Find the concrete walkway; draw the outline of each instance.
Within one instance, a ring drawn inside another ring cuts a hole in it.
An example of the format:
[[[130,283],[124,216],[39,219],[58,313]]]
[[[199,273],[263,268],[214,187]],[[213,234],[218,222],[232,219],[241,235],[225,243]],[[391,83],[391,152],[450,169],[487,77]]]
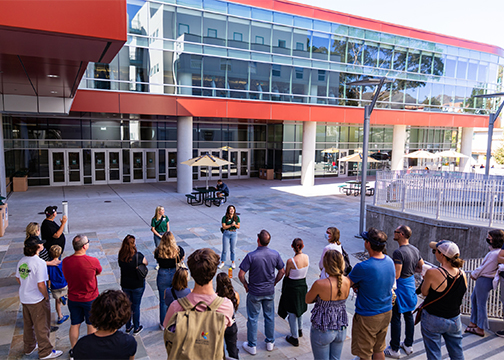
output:
[[[63,200],[69,201],[69,231],[65,256],[72,253],[70,241],[78,233],[87,234],[91,245],[88,254],[99,258],[104,272],[98,277],[100,291],[119,288],[120,271],[116,260],[122,239],[129,233],[137,237],[137,248],[148,258],[150,270],[141,307],[141,321],[145,330],[137,336],[138,348],[136,359],[167,359],[161,332],[158,327],[159,317],[155,264],[153,257],[154,244],[149,225],[157,205],[164,206],[177,241],[188,254],[198,248],[211,247],[220,255],[221,247],[220,223],[226,207],[191,206],[186,204],[185,195],[176,193],[176,183],[154,183],[149,184],[39,188],[30,188],[26,193],[13,193],[9,200],[9,227],[0,242],[0,359],[38,358],[36,353],[28,357],[24,357],[22,342],[23,323],[18,295],[18,286],[14,276],[16,264],[22,256],[25,226],[31,221],[43,222],[45,206],[52,205],[60,206]],[[310,267],[307,279],[309,286],[319,277],[318,263],[322,249],[327,243],[323,236],[328,225],[340,228],[342,244],[349,254],[363,251],[363,241],[353,236],[358,233],[359,211],[359,197],[347,196],[339,193],[337,179],[316,180],[316,187],[306,189],[298,185],[299,181],[270,181],[252,179],[228,181],[231,194],[227,204],[235,205],[241,219],[241,227],[238,234],[237,255],[239,264],[245,255],[256,248],[256,234],[262,229],[267,229],[272,235],[271,248],[279,251],[284,261],[293,256],[291,241],[297,236],[304,240],[306,253],[310,256]],[[233,283],[242,300],[237,316],[239,353],[242,359],[312,359],[309,335],[311,305],[304,317],[304,335],[298,348],[293,347],[284,340],[289,331],[288,323],[277,316],[275,320],[275,348],[272,353],[265,350],[262,315],[259,322],[258,353],[253,357],[241,350],[241,343],[246,340],[246,295],[235,270]],[[467,359],[501,359],[500,351],[504,351],[504,340],[489,333],[485,338],[465,334],[463,342]],[[68,358],[69,343],[68,330],[70,325],[69,320],[50,335],[57,349],[65,350],[63,358]],[[415,334],[414,354],[406,358],[426,359],[419,327]],[[352,359],[349,336],[343,348],[342,359]],[[348,299],[347,307],[350,317],[354,311],[354,299]],[[278,304],[281,286],[277,285],[275,300]],[[85,334],[85,326],[81,327],[81,335]],[[62,311],[67,314],[68,310],[65,306]],[[358,261],[351,256],[352,263]],[[372,198],[366,198],[371,204]]]

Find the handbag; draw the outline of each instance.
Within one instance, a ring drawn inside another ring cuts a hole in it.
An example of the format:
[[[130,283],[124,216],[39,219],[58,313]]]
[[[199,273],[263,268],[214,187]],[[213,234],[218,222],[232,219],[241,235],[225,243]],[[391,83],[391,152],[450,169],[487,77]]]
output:
[[[221,233],[224,233],[225,230],[222,226],[220,229]]]
[[[138,251],[135,255],[136,262],[136,266],[137,276],[141,279],[145,279],[148,273],[148,269],[147,267],[144,263],[138,264]]]
[[[352,266],[351,266],[348,253],[345,251],[343,247],[342,248],[342,254],[344,259],[345,265],[343,275],[346,276],[352,271]]]
[[[436,299],[424,305],[424,303],[420,304],[413,312],[412,314],[415,314],[416,312],[415,320],[414,324],[416,325],[421,321],[421,317],[423,309],[428,306],[439,300],[445,296],[451,289],[455,283],[457,279],[460,275],[460,271],[459,274],[454,280],[451,286],[450,287],[443,295]]]

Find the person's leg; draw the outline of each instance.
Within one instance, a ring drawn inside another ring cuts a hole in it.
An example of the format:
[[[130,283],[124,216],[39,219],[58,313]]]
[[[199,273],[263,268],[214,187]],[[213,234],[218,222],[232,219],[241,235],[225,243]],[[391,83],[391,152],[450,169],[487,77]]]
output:
[[[346,327],[345,327],[341,330],[333,330],[334,334],[334,338],[332,342],[330,344],[330,348],[329,359],[332,360],[340,360],[341,355],[343,347],[344,341],[346,338]]]
[[[398,304],[396,303],[393,307],[392,312],[392,316],[390,324],[390,336],[391,334],[390,347],[391,347],[393,351],[399,351],[400,346],[401,326],[401,314],[399,313]]]
[[[51,314],[50,305],[50,301],[51,300],[47,299],[33,305],[31,314],[32,316],[33,323],[35,335],[38,343],[39,349],[39,357],[41,358],[49,355],[52,351],[53,347],[50,341],[50,320]]]
[[[256,347],[257,343],[257,326],[258,320],[261,304],[260,300],[255,296],[249,293],[247,296],[247,336],[248,346],[252,347]]]
[[[493,279],[491,278],[481,277],[477,279],[473,294],[476,294],[477,304],[477,322],[474,323],[481,329],[484,330],[488,330],[489,326],[487,312],[487,304],[489,292],[493,289]]]
[[[73,348],[78,340],[79,334],[80,324],[85,320],[84,311],[82,307],[81,307],[79,302],[75,302],[68,299],[68,308],[70,313],[70,317],[71,325],[69,331],[69,337],[71,345],[71,348]]]
[[[71,348],[73,348],[77,342],[79,337],[80,324],[75,324],[77,325],[71,325],[70,328],[69,333],[69,337],[71,345]]]
[[[225,341],[228,354],[230,358],[237,359],[239,358],[237,344],[236,346],[237,340],[237,336],[238,328],[236,322],[230,327],[226,328],[225,333]]]
[[[410,310],[409,312],[402,313],[405,321],[405,336],[404,345],[408,347],[412,347],[414,340],[414,327],[415,327],[413,314]]]
[[[61,307],[61,303],[59,299],[55,299],[55,309],[57,313],[58,319],[59,320],[63,317]]]
[[[231,261],[234,262],[235,260],[235,251],[237,240],[237,232],[235,231],[230,233],[230,253]]]
[[[142,288],[133,289],[132,292],[132,315],[133,319],[134,331],[138,329],[140,325],[140,309],[141,301],[145,288],[146,287],[140,287]]]
[[[334,338],[332,335],[331,330],[324,332],[317,329],[312,326],[310,333],[310,339],[312,351],[315,360],[324,359],[329,359],[330,349],[330,344]]]
[[[156,249],[159,246],[161,239],[160,237],[154,234],[153,237],[153,238],[155,245]]]
[[[478,307],[478,297],[477,299],[476,293],[478,285],[478,280],[477,279],[473,290],[473,291],[471,295],[471,308],[470,321],[470,325],[476,326],[478,322],[478,314],[479,316]]]
[[[225,262],[227,258],[227,252],[229,251],[230,241],[230,236],[231,232],[227,230],[225,230],[222,237],[222,245],[221,262]]]
[[[449,323],[447,331],[443,335],[448,352],[451,360],[464,360],[463,350],[462,345],[462,325],[460,315],[456,317],[451,319],[445,319]]]
[[[425,349],[428,360],[434,360],[441,359],[441,334],[444,330],[445,325],[443,319],[437,317],[429,314],[425,310],[422,312],[421,325],[421,331],[423,339]]]
[[[168,308],[165,302],[164,298],[165,290],[170,287],[172,282],[173,276],[175,272],[175,269],[167,269],[159,268],[157,278],[157,283],[159,295],[159,303],[160,315],[159,313],[160,324],[163,324],[166,313]]]
[[[288,320],[290,328],[291,334],[291,336],[297,339],[298,337],[298,318],[292,313],[288,313]]]
[[[122,291],[125,293],[132,304],[131,306],[131,310],[133,313],[133,307],[131,290],[130,289],[122,288]],[[133,315],[131,315],[126,324],[126,328],[127,332],[131,330],[132,328],[132,321]]]
[[[34,350],[37,343],[34,330],[34,326],[30,309],[35,305],[31,304],[22,304],[23,324],[23,334],[24,352],[29,353]]]
[[[275,343],[274,332],[274,295],[270,295],[268,296],[264,296],[262,302],[264,321],[265,334],[266,338],[265,341],[271,343]]]
[[[93,301],[95,300],[87,302],[85,302],[81,303],[84,310],[84,314],[85,320],[87,327],[87,334],[94,334],[92,333],[96,332],[96,328],[91,324],[90,317],[90,313]]]

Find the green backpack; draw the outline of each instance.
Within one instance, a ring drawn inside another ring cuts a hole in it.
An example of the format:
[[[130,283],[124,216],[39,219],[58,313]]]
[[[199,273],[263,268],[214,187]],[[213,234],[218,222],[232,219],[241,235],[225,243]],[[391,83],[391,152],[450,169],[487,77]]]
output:
[[[177,300],[184,310],[175,313],[171,318],[164,331],[164,337],[165,345],[169,360],[196,360],[200,359],[204,360],[211,359],[222,360],[224,357],[224,334],[226,327],[226,319],[225,315],[216,311],[223,302],[225,298],[218,297],[208,306],[203,300],[194,306],[184,297]],[[206,305],[206,310],[200,312],[195,309],[200,304]]]

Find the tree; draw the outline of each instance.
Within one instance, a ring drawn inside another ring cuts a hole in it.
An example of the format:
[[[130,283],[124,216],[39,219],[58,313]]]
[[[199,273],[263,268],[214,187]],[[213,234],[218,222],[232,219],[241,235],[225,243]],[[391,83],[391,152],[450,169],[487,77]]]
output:
[[[493,155],[493,156],[495,160],[499,165],[503,165],[504,163],[504,141],[501,140],[501,144],[495,151]]]

